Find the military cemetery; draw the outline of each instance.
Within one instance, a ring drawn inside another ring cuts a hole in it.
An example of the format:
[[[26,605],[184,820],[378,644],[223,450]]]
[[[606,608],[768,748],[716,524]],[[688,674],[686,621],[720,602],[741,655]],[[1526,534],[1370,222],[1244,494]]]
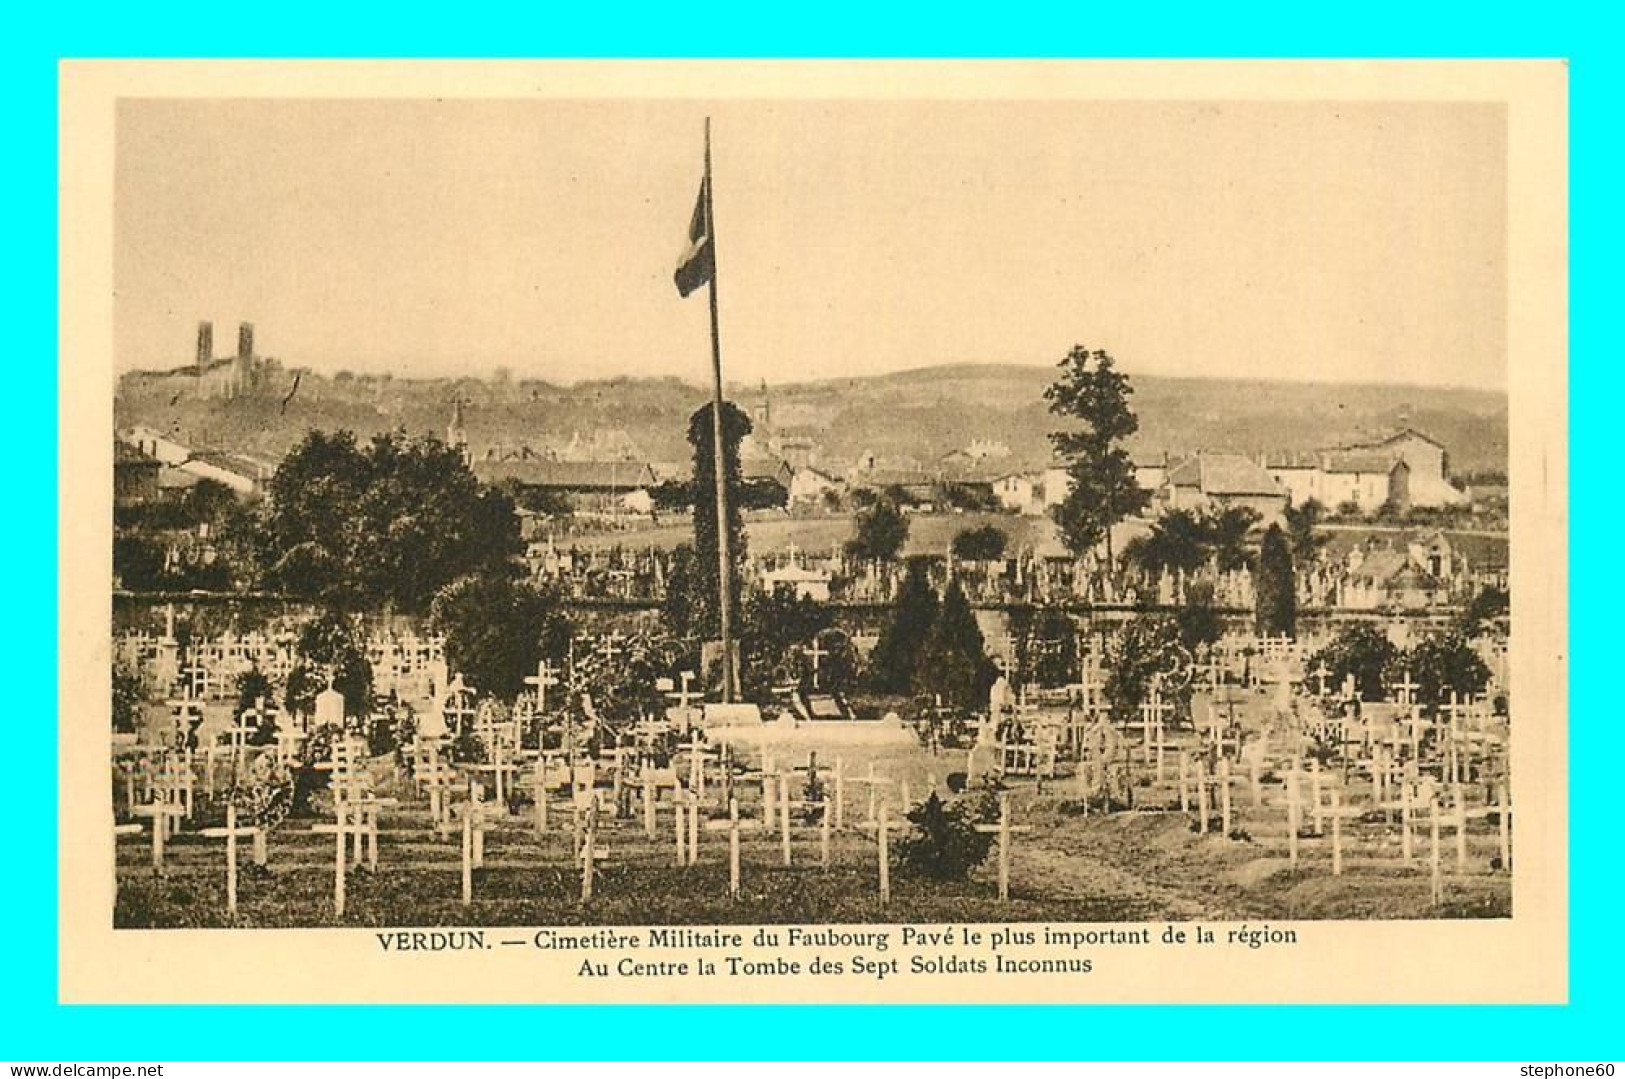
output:
[[[1421,379],[1372,355],[1328,382],[1265,378],[1264,361],[1181,369],[1104,307],[1067,313],[1047,342],[1000,337],[1000,362],[968,363],[933,354],[822,374],[782,358],[769,378],[730,377],[729,330],[778,317],[718,303],[730,264],[716,255],[743,179],[713,167],[710,120],[686,128],[681,201],[665,235],[681,258],[617,255],[660,289],[655,314],[688,328],[660,339],[692,379],[637,369],[558,379],[540,359],[520,374],[455,352],[506,314],[437,330],[456,374],[346,369],[271,356],[295,328],[247,311],[223,357],[211,319],[166,320],[141,357],[122,357],[114,404],[109,809],[119,928],[635,925],[1509,918],[1516,845],[1506,394],[1492,377],[1456,379],[1447,354]],[[364,359],[388,360],[370,341],[344,341]],[[372,327],[394,335],[411,301]],[[424,105],[425,146],[444,120]]]

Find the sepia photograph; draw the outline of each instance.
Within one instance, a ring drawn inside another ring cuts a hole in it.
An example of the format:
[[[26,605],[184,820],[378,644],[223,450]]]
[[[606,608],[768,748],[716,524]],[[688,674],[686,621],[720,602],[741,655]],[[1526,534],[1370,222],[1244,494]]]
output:
[[[63,735],[100,760],[95,803],[112,880],[97,921],[129,940],[160,930],[364,930],[372,951],[560,951],[574,964],[635,928],[654,950],[715,949],[738,981],[780,972],[772,946],[827,948],[847,965],[921,974],[1075,975],[1190,923],[1217,924],[1232,953],[1295,948],[1322,923],[1512,926],[1530,886],[1525,855],[1561,858],[1561,833],[1523,823],[1524,802],[1562,793],[1561,761],[1527,743],[1561,737],[1567,717],[1544,672],[1529,692],[1513,647],[1556,596],[1513,587],[1520,502],[1512,388],[1539,373],[1512,361],[1509,106],[1479,95],[1056,94],[819,92],[602,92],[560,77],[549,94],[361,92],[312,80],[295,91],[120,94],[108,112],[110,378],[86,379],[109,483],[86,496],[100,522],[102,643],[80,671],[107,703]]]

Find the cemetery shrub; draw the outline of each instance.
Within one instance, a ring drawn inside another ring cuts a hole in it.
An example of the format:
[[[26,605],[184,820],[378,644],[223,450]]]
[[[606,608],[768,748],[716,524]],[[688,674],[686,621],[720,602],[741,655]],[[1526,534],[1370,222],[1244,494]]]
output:
[[[341,727],[331,724],[324,724],[313,729],[302,745],[298,764],[292,769],[289,813],[295,816],[309,816],[313,811],[312,798],[316,791],[324,789],[329,785],[329,772],[320,766],[331,760],[334,745],[344,734]]]
[[[934,792],[922,803],[910,809],[906,817],[914,827],[899,838],[897,849],[898,864],[905,870],[919,876],[941,881],[962,880],[987,857],[994,841],[993,834],[978,832],[975,825],[998,820],[996,793],[989,789],[945,802]]]
[[[462,578],[444,587],[431,603],[430,624],[445,635],[445,654],[449,669],[460,672],[483,693],[510,700],[527,689],[525,678],[534,676],[542,658],[561,664],[568,653],[572,630],[553,598],[520,579],[505,567]]]
[[[1385,679],[1399,655],[1399,651],[1380,628],[1366,623],[1354,623],[1343,627],[1328,645],[1311,657],[1307,670],[1325,667],[1333,687],[1340,687],[1350,675],[1354,677],[1356,692],[1364,700],[1379,700],[1383,697]]]
[[[352,618],[338,611],[327,611],[305,624],[297,641],[295,663],[288,677],[284,698],[284,705],[291,713],[313,715],[315,698],[327,685],[330,676],[334,689],[344,696],[347,715],[362,715],[372,697],[373,677],[359,626]]]
[[[269,744],[275,739],[276,727],[274,708],[275,692],[269,677],[255,667],[239,674],[235,679],[236,702],[236,716],[240,716],[263,700],[265,704],[264,714],[257,730],[249,739],[249,743],[256,746]]]
[[[599,718],[617,726],[629,725],[649,715],[662,714],[669,703],[655,687],[656,680],[674,674],[666,640],[645,634],[635,634],[608,646],[607,639],[595,648],[577,647],[573,668],[574,677],[568,682],[568,697],[573,706],[581,706],[583,693],[590,696]]]
[[[1466,638],[1459,631],[1448,631],[1423,639],[1399,659],[1400,665],[1407,667],[1416,685],[1416,698],[1426,714],[1436,714],[1439,706],[1448,702],[1452,692],[1463,700],[1483,692],[1490,678],[1490,671]]]
[[[938,599],[928,580],[926,559],[910,559],[891,616],[870,656],[870,682],[877,692],[901,695],[909,692],[919,655],[930,635],[937,617]]]
[[[111,696],[112,700],[112,729],[119,733],[135,733],[146,693],[145,683],[138,669],[119,659],[112,666]]]
[[[1265,532],[1261,545],[1256,583],[1255,624],[1257,634],[1262,637],[1284,637],[1295,638],[1296,594],[1295,574],[1292,555],[1286,536],[1278,525],[1272,524]]]
[[[1158,674],[1177,675],[1189,658],[1181,643],[1178,622],[1167,616],[1142,614],[1126,624],[1112,641],[1107,653],[1104,692],[1110,702],[1113,716],[1120,721],[1132,721],[1138,717],[1138,710],[1149,698],[1153,679]],[[1170,703],[1179,704],[1179,695],[1165,688]]]
[[[660,612],[662,626],[676,638],[696,642],[688,651],[689,667],[697,667],[699,659],[698,641],[707,634],[707,626],[715,626],[717,593],[705,591],[706,577],[700,572],[697,553],[692,545],[682,544],[672,551],[666,583],[666,589]]]

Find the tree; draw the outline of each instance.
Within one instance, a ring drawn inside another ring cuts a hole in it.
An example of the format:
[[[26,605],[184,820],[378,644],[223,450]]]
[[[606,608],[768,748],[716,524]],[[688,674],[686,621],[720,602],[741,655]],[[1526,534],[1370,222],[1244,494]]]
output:
[[[716,460],[712,404],[707,404],[692,414],[686,436],[693,451],[693,476],[690,489],[697,560],[695,567],[699,589],[714,597],[720,597],[719,537],[716,498]],[[746,559],[746,540],[742,520],[742,476],[738,446],[753,428],[747,414],[730,401],[723,403],[723,474],[728,506],[729,582],[730,608],[740,611],[740,583]],[[720,633],[719,599],[695,611],[703,621],[699,627],[705,636],[714,637]]]
[[[1216,643],[1223,635],[1223,622],[1214,602],[1215,589],[1212,581],[1188,581],[1185,588],[1184,604],[1174,615],[1178,628],[1179,639],[1185,649],[1194,654],[1200,646]]]
[[[716,624],[715,610],[717,594],[705,590],[705,578],[699,567],[697,555],[692,545],[682,544],[673,550],[666,579],[666,590],[661,609],[662,623],[668,633],[680,640],[696,641],[701,637],[705,628]]]
[[[877,690],[884,693],[903,694],[909,691],[918,658],[937,618],[938,599],[928,580],[926,559],[914,558],[909,560],[905,577],[896,599],[890,620],[883,630],[871,656],[870,665],[871,680]]]
[[[1318,500],[1311,498],[1298,505],[1289,505],[1284,512],[1292,556],[1296,564],[1308,566],[1318,561],[1321,550],[1331,537],[1316,529],[1325,515],[1325,507]]]
[[[489,571],[461,578],[442,588],[431,603],[430,624],[445,635],[445,651],[448,667],[465,675],[483,693],[510,700],[529,688],[524,680],[535,675],[542,659],[562,662],[568,654],[572,630],[553,598],[509,572]]]
[[[1125,548],[1124,556],[1148,572],[1157,573],[1165,570],[1190,574],[1200,568],[1208,559],[1209,533],[1205,521],[1188,509],[1172,509],[1151,522],[1149,534],[1135,537]]]
[[[960,530],[954,537],[951,546],[954,557],[965,561],[984,562],[997,561],[1004,557],[1007,545],[1007,537],[1004,531],[991,523],[980,527]]]
[[[1506,590],[1491,586],[1482,587],[1467,605],[1460,616],[1458,624],[1459,632],[1464,636],[1470,638],[1481,635],[1498,620],[1507,617],[1510,612],[1510,599]]]
[[[1247,538],[1252,528],[1260,519],[1256,512],[1244,506],[1229,506],[1207,516],[1205,525],[1215,566],[1222,573],[1251,567],[1253,558],[1247,544]]]
[[[1490,679],[1490,670],[1465,637],[1458,631],[1452,630],[1430,636],[1419,642],[1401,658],[1400,665],[1408,669],[1416,685],[1416,701],[1427,715],[1436,715],[1439,706],[1449,700],[1452,694],[1464,700],[1482,692]]]
[[[1140,706],[1148,700],[1152,684],[1158,675],[1175,676],[1190,659],[1180,639],[1180,629],[1176,619],[1159,615],[1140,615],[1120,629],[1107,651],[1104,692],[1111,705],[1112,716],[1120,721],[1132,721],[1137,718]]]
[[[996,676],[984,651],[984,640],[963,590],[956,579],[950,583],[928,638],[916,657],[913,684],[915,692],[940,698],[946,704],[964,709],[973,709],[986,700],[987,691]]]
[[[414,611],[423,609],[438,590],[456,578],[508,561],[522,549],[513,502],[500,492],[480,486],[457,450],[432,439],[412,439],[400,432],[376,437],[363,448],[350,432],[311,432],[285,459],[270,482],[260,532],[267,583],[291,593],[341,606],[395,605]]]
[[[802,683],[803,650],[817,635],[833,626],[833,617],[828,608],[782,584],[772,591],[756,591],[748,598],[743,614],[740,636],[742,690],[745,699],[765,704],[773,700],[773,689],[783,681]]]
[[[346,717],[366,715],[371,704],[373,677],[358,622],[338,610],[328,610],[304,625],[296,645],[294,664],[288,676],[284,696],[285,707],[292,713],[307,715],[313,714],[315,697],[330,685],[344,697]]]
[[[855,537],[846,544],[846,553],[852,558],[882,561],[894,560],[901,551],[909,533],[909,522],[895,501],[888,497],[881,497],[860,511],[855,517]]]
[[[1106,540],[1108,564],[1112,562],[1110,529],[1117,522],[1144,509],[1150,496],[1137,483],[1132,462],[1122,443],[1138,429],[1138,422],[1128,402],[1132,389],[1126,376],[1116,371],[1110,354],[1078,345],[1061,361],[1062,374],[1044,393],[1053,414],[1082,422],[1082,428],[1051,433],[1051,440],[1066,465],[1072,488],[1053,514],[1069,550],[1080,555]]]
[[[1040,609],[1016,639],[1016,663],[1023,679],[1047,688],[1062,686],[1075,680],[1077,668],[1076,627],[1071,617],[1058,608],[1045,607]]]
[[[146,692],[145,682],[139,670],[119,657],[112,665],[111,695],[112,709],[111,717],[113,731],[120,733],[135,733],[137,729]]]
[[[1352,675],[1357,693],[1362,700],[1375,700],[1383,697],[1385,680],[1400,652],[1378,627],[1365,623],[1355,623],[1344,627],[1331,642],[1311,658],[1309,668],[1311,673],[1322,667],[1334,684],[1340,685]]]
[[[1296,597],[1295,572],[1292,555],[1286,535],[1277,524],[1271,524],[1265,533],[1261,544],[1255,593],[1255,625],[1260,637],[1295,637]]]
[[[570,516],[573,512],[573,506],[568,496],[560,492],[546,488],[526,484],[509,477],[494,486],[513,502],[516,508],[541,516],[554,518]]]

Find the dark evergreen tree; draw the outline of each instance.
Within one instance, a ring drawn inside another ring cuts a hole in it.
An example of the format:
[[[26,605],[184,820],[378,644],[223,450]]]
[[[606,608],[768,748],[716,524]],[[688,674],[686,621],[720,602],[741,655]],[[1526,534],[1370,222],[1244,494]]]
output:
[[[881,693],[902,694],[909,692],[918,657],[930,634],[937,617],[938,599],[929,581],[927,560],[921,558],[909,559],[905,577],[897,595],[890,620],[883,630],[870,659],[870,682]]]
[[[1318,561],[1321,549],[1331,538],[1317,527],[1325,514],[1325,508],[1318,500],[1311,498],[1301,504],[1288,506],[1285,512],[1287,531],[1295,564],[1309,566]]]
[[[917,693],[940,697],[943,703],[964,709],[973,709],[985,703],[987,691],[996,676],[985,653],[984,640],[966,596],[956,580],[949,585],[930,635],[916,659],[913,687]]]
[[[713,407],[708,403],[691,416],[687,438],[693,450],[693,474],[691,485],[696,562],[694,566],[700,596],[720,597]],[[740,611],[740,584],[746,559],[746,539],[742,521],[743,485],[739,453],[740,442],[753,431],[751,421],[741,409],[726,400],[723,405],[724,478],[727,489],[731,608],[737,618]],[[701,620],[698,628],[709,639],[720,633],[719,598],[712,598],[693,610]]]
[[[1265,533],[1261,544],[1255,590],[1255,626],[1257,634],[1264,637],[1295,637],[1296,599],[1295,572],[1292,553],[1285,534],[1277,524],[1271,524]]]

